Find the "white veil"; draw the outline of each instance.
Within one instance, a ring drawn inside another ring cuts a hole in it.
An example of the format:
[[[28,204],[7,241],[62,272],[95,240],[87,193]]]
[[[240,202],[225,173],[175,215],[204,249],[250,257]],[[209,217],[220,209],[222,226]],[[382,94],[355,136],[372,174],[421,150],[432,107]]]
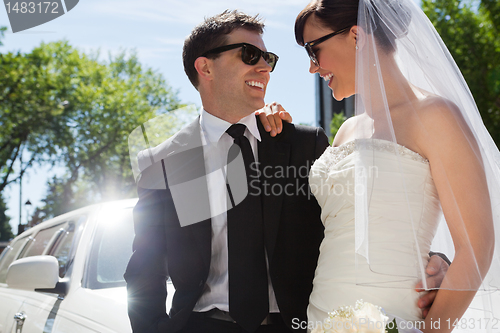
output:
[[[425,281],[426,254],[428,249],[444,253],[452,260],[457,257],[443,283],[442,288],[454,290],[480,290],[470,308],[481,308],[481,316],[499,318],[500,262],[500,153],[484,125],[472,95],[460,71],[436,30],[421,9],[411,0],[360,0],[358,15],[355,114],[359,120],[355,128],[356,146],[359,153],[356,161],[355,188],[356,253],[359,262],[370,266],[370,270],[380,274],[381,280],[369,281],[361,273],[356,276],[357,284],[398,288],[398,282],[416,278]],[[374,193],[374,188],[380,188],[377,172],[387,172],[379,164],[378,153],[381,149],[390,154],[396,166],[391,175],[391,186],[385,190],[401,193],[399,202],[385,202],[386,207],[392,205],[404,219],[396,224],[392,221],[377,218],[377,208],[384,199]],[[425,197],[408,186],[416,179],[404,164],[407,158],[414,158],[423,164],[428,163],[438,192],[424,186]],[[390,254],[402,250],[412,252],[413,261],[401,260]],[[450,143],[446,138],[439,140],[440,134],[434,126],[443,126],[442,136],[451,131],[458,139]],[[480,246],[492,244],[493,235],[495,240],[491,264],[488,270],[489,252]],[[483,242],[478,241],[478,230],[489,230]],[[381,242],[380,232],[388,234]],[[424,199],[423,207],[414,203]],[[394,86],[401,79],[407,83]],[[476,202],[477,211],[469,209]],[[432,247],[424,239],[432,239]],[[415,137],[420,137],[419,142],[411,141]],[[458,271],[462,272],[461,278],[455,276]],[[391,234],[397,234],[398,238],[391,238]],[[435,232],[435,237],[426,234]]]

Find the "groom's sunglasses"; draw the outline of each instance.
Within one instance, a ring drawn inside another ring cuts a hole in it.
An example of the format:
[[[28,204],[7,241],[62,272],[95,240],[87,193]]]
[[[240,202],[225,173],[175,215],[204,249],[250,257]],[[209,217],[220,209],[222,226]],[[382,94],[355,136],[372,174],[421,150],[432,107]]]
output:
[[[310,59],[316,66],[320,67],[320,65],[315,53],[314,52],[312,48],[317,45],[339,34],[343,33],[352,27],[350,26],[324,36],[310,42],[304,44],[304,46]]]
[[[261,50],[257,47],[251,44],[245,43],[239,43],[237,44],[232,44],[219,47],[215,48],[204,53],[202,56],[205,57],[210,54],[216,54],[241,47],[242,49],[241,57],[243,62],[248,65],[256,65],[259,61],[262,56],[267,63],[271,68],[271,72],[273,71],[279,58],[277,55],[271,52],[266,52]]]

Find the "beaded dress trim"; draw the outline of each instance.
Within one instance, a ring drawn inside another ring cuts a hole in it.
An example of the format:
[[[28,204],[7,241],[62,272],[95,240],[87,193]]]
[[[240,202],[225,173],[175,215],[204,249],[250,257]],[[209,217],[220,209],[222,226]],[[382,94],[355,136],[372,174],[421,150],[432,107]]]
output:
[[[421,163],[428,164],[428,160],[416,152],[402,145],[390,141],[379,139],[365,139],[359,148],[361,149],[382,151],[391,153],[408,158]],[[325,157],[327,157],[327,167],[329,169],[351,154],[356,151],[359,140],[353,140],[336,147],[329,146],[325,152]]]

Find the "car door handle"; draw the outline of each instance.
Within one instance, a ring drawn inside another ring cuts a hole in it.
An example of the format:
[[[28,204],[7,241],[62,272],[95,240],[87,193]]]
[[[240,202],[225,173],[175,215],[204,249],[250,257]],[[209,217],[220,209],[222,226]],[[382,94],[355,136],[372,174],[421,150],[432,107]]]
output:
[[[19,327],[23,325],[26,318],[26,314],[22,312],[21,312],[14,314],[14,319]]]

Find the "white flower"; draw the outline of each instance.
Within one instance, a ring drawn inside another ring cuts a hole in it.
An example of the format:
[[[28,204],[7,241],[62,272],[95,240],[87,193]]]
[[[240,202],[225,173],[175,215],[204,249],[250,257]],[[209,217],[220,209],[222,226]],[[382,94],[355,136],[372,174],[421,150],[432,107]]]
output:
[[[363,333],[385,333],[385,328],[389,318],[384,314],[380,307],[374,305],[370,303],[364,302],[359,310],[355,311],[355,320],[359,325],[359,330],[356,332]]]
[[[344,306],[334,311],[329,313],[329,317],[325,320],[322,327],[316,327],[311,333],[385,333],[385,328],[389,318],[384,314],[381,308],[370,303],[358,300],[354,308],[351,306]]]

